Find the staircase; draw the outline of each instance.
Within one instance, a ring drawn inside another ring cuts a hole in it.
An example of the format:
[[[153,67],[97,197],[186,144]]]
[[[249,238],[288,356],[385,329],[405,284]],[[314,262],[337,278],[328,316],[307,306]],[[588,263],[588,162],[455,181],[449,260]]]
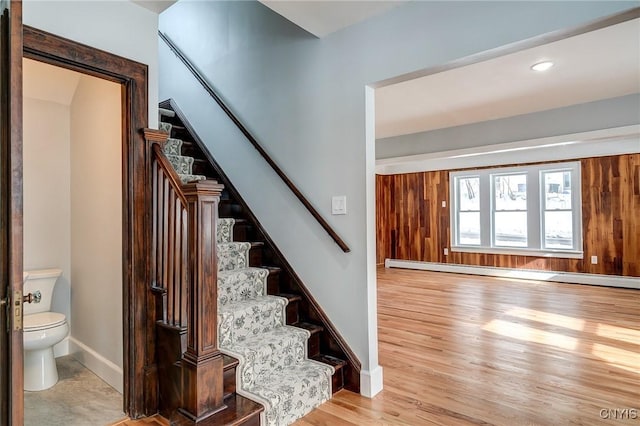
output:
[[[161,103],[161,117],[160,130],[169,133],[170,137],[164,146],[164,153],[183,183],[212,178],[225,185],[220,201],[217,228],[218,294],[218,346],[224,357],[224,382],[225,400],[240,396],[262,403],[261,424],[281,426],[291,424],[331,397],[332,393],[344,388],[359,392],[359,363],[268,236],[201,142],[172,100]],[[231,424],[253,424],[248,420],[244,423],[235,421]],[[219,420],[209,424],[227,424]]]

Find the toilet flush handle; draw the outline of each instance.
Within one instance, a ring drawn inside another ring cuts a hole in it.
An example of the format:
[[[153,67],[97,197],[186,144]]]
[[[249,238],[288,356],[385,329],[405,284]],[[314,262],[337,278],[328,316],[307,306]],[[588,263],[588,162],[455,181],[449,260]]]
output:
[[[33,293],[29,293],[29,294],[23,296],[23,303],[40,303],[41,301],[42,296],[40,291],[38,290]]]

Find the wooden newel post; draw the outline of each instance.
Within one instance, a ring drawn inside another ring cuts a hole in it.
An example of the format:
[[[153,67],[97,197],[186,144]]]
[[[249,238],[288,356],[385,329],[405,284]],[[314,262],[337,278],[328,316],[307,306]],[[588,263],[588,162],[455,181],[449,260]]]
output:
[[[184,185],[183,190],[188,203],[189,255],[189,277],[187,349],[183,357],[183,397],[182,406],[179,410],[180,414],[196,424],[226,407],[223,402],[223,359],[217,345],[217,269],[216,246],[216,225],[219,199],[223,186],[214,181],[201,181]]]

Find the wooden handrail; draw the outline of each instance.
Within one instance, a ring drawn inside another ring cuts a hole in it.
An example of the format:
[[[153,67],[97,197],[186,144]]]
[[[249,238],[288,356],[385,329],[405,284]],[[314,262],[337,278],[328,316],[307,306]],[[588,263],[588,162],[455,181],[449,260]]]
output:
[[[350,248],[346,244],[332,228],[276,163],[261,146],[253,135],[246,128],[217,94],[213,88],[208,82],[204,76],[167,35],[159,31],[158,33],[160,37],[183,63],[187,68],[200,83],[207,92],[233,122],[276,173],[316,220],[345,253],[350,252]]]
[[[176,193],[185,207],[187,205],[187,201],[184,194],[180,189],[182,185],[181,181],[178,174],[173,167],[164,153],[162,147],[158,144],[154,144],[153,148],[155,160],[162,165],[162,168],[171,182],[173,187],[177,189]]]

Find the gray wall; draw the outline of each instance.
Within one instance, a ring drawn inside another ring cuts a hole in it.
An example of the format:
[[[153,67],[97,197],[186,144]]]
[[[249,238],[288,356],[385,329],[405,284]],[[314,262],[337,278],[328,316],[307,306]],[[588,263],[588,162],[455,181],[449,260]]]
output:
[[[364,130],[373,123],[365,117],[365,87],[369,84],[559,29],[575,26],[632,7],[638,3],[602,1],[574,2],[410,2],[381,15],[318,40],[257,2],[207,2],[180,1],[160,15],[160,26],[206,74],[249,129],[350,246],[351,254],[342,253],[217,108],[161,41],[160,46],[160,99],[173,97],[295,269],[363,363],[363,370],[378,370],[375,298],[375,224],[372,218],[374,194],[374,174],[373,139],[368,150]],[[348,215],[330,216],[331,195],[347,195]]]
[[[640,94],[630,95],[512,117],[424,132],[380,139],[376,140],[376,158],[388,158],[457,149],[470,148],[487,145],[555,136],[623,126],[640,124]]]

